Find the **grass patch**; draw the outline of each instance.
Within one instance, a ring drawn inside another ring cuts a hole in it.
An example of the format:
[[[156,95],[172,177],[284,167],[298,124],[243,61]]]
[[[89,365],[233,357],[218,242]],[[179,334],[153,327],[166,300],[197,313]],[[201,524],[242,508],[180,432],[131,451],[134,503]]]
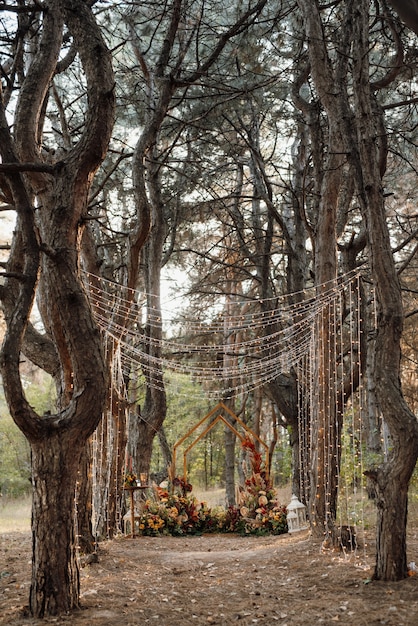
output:
[[[0,533],[17,532],[26,532],[30,531],[31,511],[31,497],[20,498],[16,499],[12,498],[8,498],[3,496],[0,500]]]

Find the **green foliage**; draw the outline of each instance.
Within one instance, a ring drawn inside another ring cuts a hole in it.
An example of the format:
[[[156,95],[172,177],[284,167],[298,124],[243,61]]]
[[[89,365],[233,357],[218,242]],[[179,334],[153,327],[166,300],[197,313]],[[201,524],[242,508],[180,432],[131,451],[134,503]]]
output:
[[[365,453],[364,446],[359,437],[349,418],[351,416],[346,416],[341,437],[341,461],[339,481],[340,493],[343,492],[351,493],[358,488],[365,486],[366,480],[363,471],[363,467],[365,460]]]
[[[167,414],[164,424],[164,430],[170,449],[173,449],[174,444],[208,413],[212,407],[198,385],[191,380],[189,376],[178,374],[171,374],[166,378],[167,404]],[[187,455],[187,464],[188,474],[192,482],[197,485],[205,488],[221,483],[224,470],[224,450],[223,429],[221,425],[217,426],[207,434]],[[151,468],[151,472],[159,472],[162,468],[163,459],[159,446],[154,446]],[[198,437],[199,431],[185,441],[185,447]],[[179,465],[177,472],[182,474],[182,448],[180,452]]]
[[[198,384],[194,383],[189,376],[181,374],[171,374],[165,378],[167,397],[167,415],[164,423],[164,427],[167,439],[171,447],[182,436],[211,409],[211,405],[205,397]]]
[[[10,416],[2,408],[0,416],[0,494],[16,497],[29,493],[30,489],[30,455],[29,444]]]
[[[39,381],[27,382],[25,390],[25,394],[28,401],[34,408],[38,414],[43,414],[47,412],[53,412],[55,409],[56,393],[52,378],[46,373],[42,372]]]
[[[292,475],[292,452],[289,441],[289,435],[287,429],[279,429],[282,431],[275,448],[272,460],[272,474],[274,477],[274,484],[278,486],[282,487],[288,484]]]
[[[189,376],[178,374],[171,374],[165,378],[167,397],[167,416],[164,422],[164,429],[168,444],[170,448],[207,414],[213,407],[213,402],[208,401],[198,385],[191,380]],[[225,428],[223,423],[219,422],[191,448],[187,455],[187,473],[192,483],[199,489],[206,489],[224,485],[225,459]],[[281,486],[288,484],[292,472],[291,465],[292,453],[289,443],[289,437],[286,429],[282,429],[272,460],[272,474],[274,478],[274,484]],[[176,474],[183,474],[183,451],[196,440],[205,428],[209,425],[208,421],[191,434],[178,449]],[[157,442],[154,446],[151,467],[151,472],[158,473],[163,469],[163,459],[160,447]],[[236,466],[241,465],[241,451],[237,449]],[[143,401],[140,397],[139,404]]]
[[[30,447],[24,435],[16,425],[10,415],[4,396],[2,387],[0,387],[0,493],[12,497],[17,497],[28,494],[31,489],[30,479],[31,475]],[[37,383],[26,381],[25,393],[29,403],[33,406],[38,413],[43,413],[54,408],[54,393],[51,378],[42,374],[41,381]]]

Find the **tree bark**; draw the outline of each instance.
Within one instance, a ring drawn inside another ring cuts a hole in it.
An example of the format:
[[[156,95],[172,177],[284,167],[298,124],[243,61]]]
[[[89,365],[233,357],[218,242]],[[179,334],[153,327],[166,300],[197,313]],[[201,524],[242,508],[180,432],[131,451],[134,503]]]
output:
[[[79,606],[79,584],[74,523],[76,483],[81,452],[101,417],[107,386],[107,370],[100,337],[78,271],[78,247],[81,223],[87,209],[87,195],[94,173],[104,157],[113,124],[114,97],[111,58],[88,5],[80,0],[47,1],[40,28],[41,41],[29,65],[18,96],[12,137],[9,131],[4,110],[1,105],[0,147],[3,163],[43,162],[41,143],[43,115],[46,95],[59,58],[63,26],[65,22],[76,46],[86,75],[88,107],[85,126],[79,140],[60,163],[48,164],[47,174],[39,167],[23,176],[12,170],[7,176],[17,214],[17,223],[8,268],[19,267],[22,279],[8,278],[16,295],[14,305],[5,308],[7,329],[0,358],[1,373],[6,397],[12,417],[31,444],[33,463],[33,501],[32,514],[33,560],[30,611],[36,618],[67,612]],[[44,325],[55,346],[60,384],[57,414],[38,416],[27,402],[19,373],[19,359],[38,280],[44,302]]]
[[[96,548],[96,539],[93,534],[92,530],[92,504],[93,500],[92,485],[92,445],[90,440],[88,440],[82,452],[80,464],[79,468],[77,492],[76,501],[77,499],[77,512],[76,516],[78,536],[78,545],[81,553],[86,555],[94,552]]]
[[[346,137],[343,126],[347,118],[347,107],[345,100],[346,57],[341,55],[334,66],[328,54],[317,2],[313,3],[306,0],[297,0],[302,12],[307,41],[311,73],[317,91],[327,116],[328,132],[326,155],[323,165],[318,214],[314,237],[315,243],[315,282],[318,287],[318,295],[330,288],[337,275],[337,211],[344,167],[347,161]],[[312,531],[318,537],[331,537],[336,515],[338,488],[336,480],[339,463],[338,443],[341,420],[336,413],[336,391],[332,385],[332,356],[330,349],[333,340],[330,322],[331,311],[327,305],[317,326],[316,394],[315,411],[312,422],[311,455],[311,495],[309,505],[309,512]],[[347,49],[348,26],[341,42],[341,50]]]
[[[236,501],[235,484],[235,456],[236,436],[234,432],[225,426],[224,431],[225,459],[225,498],[226,506],[230,506],[235,505]],[[232,419],[229,415],[225,418],[232,422]]]
[[[166,415],[166,395],[164,386],[162,366],[159,360],[162,355],[161,347],[162,333],[161,286],[161,264],[166,231],[164,216],[164,204],[162,200],[159,177],[158,157],[155,151],[150,154],[143,153],[143,160],[147,159],[146,170],[142,168],[142,177],[147,170],[148,178],[149,200],[151,211],[151,228],[148,240],[142,252],[145,270],[145,281],[147,297],[147,318],[144,334],[143,361],[142,366],[146,384],[146,391],[145,400],[141,415],[134,417],[134,421],[130,421],[129,436],[129,444],[137,471],[149,474],[154,438],[162,425]]]
[[[288,374],[282,374],[268,385],[268,394],[280,412],[284,419],[283,426],[287,427],[289,434],[289,442],[292,452],[292,492],[299,497],[300,493],[300,464],[299,459],[300,455],[298,398],[297,389],[297,382],[295,372],[292,371]]]
[[[83,444],[77,441],[77,433],[73,431],[65,434],[58,432],[44,440],[32,444],[32,480],[33,486],[32,531],[33,552],[32,563],[32,579],[30,593],[30,606],[32,614],[39,617],[64,614],[79,607],[79,573],[74,518],[75,513],[74,506],[75,492],[79,465]],[[71,455],[67,454],[70,448]]]
[[[381,137],[382,115],[370,86],[368,59],[369,43],[368,29],[369,19],[369,3],[365,0],[357,0],[354,4],[355,8],[354,83],[354,95],[359,164],[357,178],[363,216],[367,226],[372,274],[377,296],[377,333],[375,349],[375,373],[376,395],[383,420],[388,426],[392,446],[387,458],[381,466],[367,472],[375,487],[377,511],[377,552],[374,578],[382,580],[399,580],[407,576],[406,546],[406,531],[408,496],[408,485],[418,457],[418,421],[404,400],[400,380],[400,344],[403,326],[403,312],[400,285],[391,249],[390,236],[386,219],[381,163],[385,161],[381,153],[385,142],[376,140]]]

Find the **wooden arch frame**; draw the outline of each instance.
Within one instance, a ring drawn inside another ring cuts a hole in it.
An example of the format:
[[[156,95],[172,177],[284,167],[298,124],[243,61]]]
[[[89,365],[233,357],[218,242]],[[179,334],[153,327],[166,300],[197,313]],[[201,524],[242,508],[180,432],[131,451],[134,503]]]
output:
[[[181,444],[218,411],[221,411],[218,415],[187,447],[183,453],[183,477],[185,482],[187,482],[187,456],[191,449],[217,424],[221,421],[243,442],[244,436],[222,415],[222,411],[228,413],[243,429],[245,433],[250,435],[264,448],[266,458],[265,460],[266,476],[268,480],[269,468],[269,446],[253,431],[230,409],[222,402],[220,402],[176,442],[173,447],[172,458],[172,475],[174,479],[177,456],[177,450]]]

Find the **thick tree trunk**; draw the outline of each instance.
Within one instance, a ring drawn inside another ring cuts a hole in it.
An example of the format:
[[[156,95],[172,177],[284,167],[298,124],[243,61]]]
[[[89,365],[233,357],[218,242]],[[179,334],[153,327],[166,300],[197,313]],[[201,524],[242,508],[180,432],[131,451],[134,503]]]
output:
[[[403,579],[407,576],[406,533],[408,498],[408,481],[399,475],[403,464],[398,462],[396,465],[391,463],[377,471],[367,471],[366,475],[370,477],[374,484],[376,495],[377,516],[376,527],[376,562],[374,576],[376,580],[394,581]]]
[[[318,295],[330,288],[337,275],[337,227],[338,205],[349,152],[346,129],[350,118],[346,86],[350,39],[350,17],[344,22],[344,33],[339,46],[339,55],[335,58],[329,54],[318,4],[309,0],[297,0],[302,12],[308,48],[310,67],[314,84],[327,118],[327,144],[324,148],[325,157],[321,169],[321,186],[314,240],[315,256],[315,282],[318,287]],[[332,537],[337,507],[338,486],[337,479],[339,467],[339,442],[343,415],[338,415],[336,391],[332,384],[333,379],[332,330],[329,324],[329,317],[332,313],[327,306],[317,327],[317,399],[312,424],[311,453],[312,473],[311,478],[310,519],[314,535]]]
[[[336,408],[336,393],[333,374],[332,349],[335,339],[332,335],[330,320],[331,311],[328,305],[323,312],[317,324],[317,333],[315,345],[317,349],[317,357],[315,377],[315,383],[317,387],[314,392],[316,399],[314,406],[315,412],[312,422],[311,449],[311,462],[309,514],[312,532],[316,537],[329,539],[333,537],[333,532],[336,519],[338,488],[337,478],[339,473],[341,428],[341,417],[337,419]]]
[[[129,437],[129,447],[132,452],[136,471],[149,473],[154,439],[164,421],[167,409],[162,367],[159,361],[162,355],[161,350],[162,327],[161,292],[161,272],[162,254],[166,230],[164,218],[164,206],[161,196],[159,177],[158,160],[155,154],[153,162],[148,165],[149,183],[149,191],[151,202],[152,225],[148,240],[143,250],[143,255],[145,270],[145,282],[147,294],[147,317],[144,342],[144,350],[143,371],[146,382],[146,394],[142,414],[134,416],[134,423],[130,420]]]
[[[377,555],[374,578],[384,580],[399,580],[407,576],[406,547],[407,497],[409,481],[418,457],[418,421],[403,398],[400,380],[400,344],[403,326],[403,312],[400,286],[392,253],[390,237],[386,217],[383,186],[381,179],[386,161],[385,143],[382,134],[383,126],[382,113],[371,90],[368,61],[369,41],[369,1],[357,0],[354,18],[355,31],[354,60],[354,82],[355,116],[358,145],[358,167],[357,180],[362,211],[369,237],[371,268],[377,296],[377,332],[375,352],[375,372],[376,394],[382,417],[389,430],[391,442],[391,449],[386,460],[379,468],[367,472],[375,487],[377,510]]]
[[[64,434],[56,432],[31,445],[32,455],[32,476],[33,490],[32,523],[33,556],[32,563],[32,580],[30,594],[31,612],[38,617],[63,614],[79,607],[79,572],[77,560],[77,546],[75,534],[74,503],[79,464],[83,446],[71,431]]]
[[[0,146],[2,161],[13,166],[23,162],[39,164],[39,170],[21,176],[15,172],[7,176],[18,218],[8,268],[21,267],[25,280],[16,280],[16,274],[11,271],[8,279],[16,296],[12,307],[6,307],[7,330],[1,353],[0,364],[5,393],[12,417],[31,444],[33,461],[33,505],[32,514],[33,562],[30,611],[36,617],[66,613],[79,605],[79,579],[76,558],[75,517],[75,493],[81,452],[100,419],[104,403],[107,383],[107,371],[99,332],[92,318],[91,309],[79,277],[78,259],[80,227],[86,214],[88,191],[94,174],[105,155],[113,123],[114,101],[111,57],[102,38],[89,6],[80,0],[46,1],[39,26],[41,40],[31,59],[19,92],[12,138],[1,102],[0,107]],[[40,145],[47,93],[59,60],[64,22],[84,68],[87,90],[86,122],[78,141],[56,168],[43,162],[44,152]],[[19,370],[19,359],[38,279],[44,296],[43,323],[55,346],[60,387],[56,414],[37,415],[26,399]]]
[[[162,482],[168,478],[168,471],[172,464],[172,449],[168,442],[164,427],[162,425],[158,433],[158,438],[163,460],[163,467],[160,471],[158,475],[158,483]]]
[[[349,117],[346,82],[347,70],[346,60],[349,56],[350,34],[350,19],[346,20],[344,36],[341,40],[339,57],[333,58],[329,54],[318,4],[302,0],[297,0],[302,12],[309,54],[310,69],[315,86],[327,117],[328,126],[327,146],[320,146],[326,155],[317,173],[321,183],[318,205],[318,218],[313,235],[315,256],[315,281],[318,286],[318,295],[330,288],[337,275],[337,258],[336,253],[338,225],[338,204],[343,182],[343,173],[346,168],[349,143],[345,126]],[[341,430],[343,417],[340,413],[337,401],[337,391],[334,385],[334,367],[332,349],[335,330],[330,323],[332,316],[332,306],[327,304],[316,324],[315,346],[316,350],[314,378],[315,383],[310,444],[311,464],[309,510],[311,526],[314,535],[333,540],[337,506]],[[302,110],[309,108],[297,92],[295,100]],[[315,134],[312,143],[316,145]],[[303,72],[300,79],[305,79]]]
[[[158,80],[153,86],[149,85],[148,98],[146,110],[146,122],[136,145],[132,164],[133,184],[137,217],[136,227],[131,236],[128,265],[130,287],[135,288],[139,272],[139,262],[142,257],[147,298],[147,315],[143,351],[145,355],[142,364],[146,385],[146,395],[141,415],[131,415],[129,420],[128,437],[128,453],[134,460],[134,471],[149,473],[154,439],[166,416],[166,396],[161,365],[158,361],[161,357],[162,322],[161,297],[161,269],[166,231],[166,226],[160,178],[160,169],[158,147],[159,132],[175,89],[174,81],[166,80]],[[133,41],[134,51],[138,58],[143,59],[137,43]],[[161,64],[157,73],[165,71],[165,62],[160,58]],[[173,25],[179,17],[174,10],[172,17]],[[165,43],[170,46],[169,38]]]

